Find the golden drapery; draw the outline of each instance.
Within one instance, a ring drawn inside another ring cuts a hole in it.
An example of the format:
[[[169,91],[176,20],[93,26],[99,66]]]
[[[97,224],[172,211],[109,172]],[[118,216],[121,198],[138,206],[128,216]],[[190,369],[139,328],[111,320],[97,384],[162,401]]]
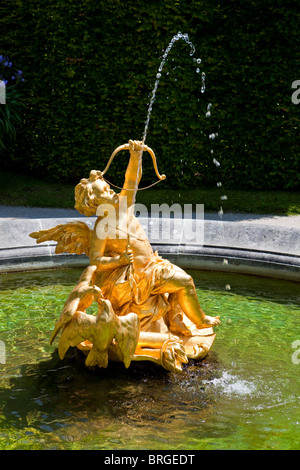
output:
[[[157,252],[154,252],[145,268],[137,273],[133,272],[131,265],[124,266],[110,271],[100,271],[96,277],[95,284],[100,287],[105,298],[109,299],[115,312],[118,316],[122,316],[132,312],[137,313],[140,320],[140,326],[142,331],[147,331],[150,324],[163,317],[170,309],[170,305],[168,299],[168,295],[160,292],[164,284],[173,277],[175,273],[174,266],[167,260],[160,257]]]

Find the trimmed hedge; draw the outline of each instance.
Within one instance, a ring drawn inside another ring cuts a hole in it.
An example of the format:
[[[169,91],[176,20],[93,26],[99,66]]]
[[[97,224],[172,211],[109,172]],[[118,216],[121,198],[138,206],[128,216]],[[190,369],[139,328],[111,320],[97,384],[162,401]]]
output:
[[[9,56],[23,72],[25,79],[22,102],[26,105],[24,124],[20,129],[15,145],[0,154],[7,167],[17,167],[45,177],[76,183],[94,168],[103,169],[113,149],[131,139],[140,139],[143,133],[150,97],[162,55],[172,37],[179,31],[187,34],[197,49],[192,59],[189,54],[191,48],[182,40],[173,46],[163,71],[152,113],[146,143],[156,151],[159,170],[167,175],[164,187],[181,188],[215,185],[220,180],[226,188],[263,189],[300,189],[299,108],[291,102],[292,82],[299,78],[300,64],[298,41],[298,25],[299,3],[295,0],[230,0],[222,2],[215,0],[190,1],[158,0],[122,2],[118,0],[2,0],[0,5],[1,53]],[[117,155],[106,177],[121,186],[129,152]],[[142,187],[156,180],[149,155],[145,154]],[[201,94],[201,74],[206,72],[206,92]],[[206,117],[207,107],[211,103],[211,117]],[[196,71],[199,66],[195,58],[201,58],[200,73]]]

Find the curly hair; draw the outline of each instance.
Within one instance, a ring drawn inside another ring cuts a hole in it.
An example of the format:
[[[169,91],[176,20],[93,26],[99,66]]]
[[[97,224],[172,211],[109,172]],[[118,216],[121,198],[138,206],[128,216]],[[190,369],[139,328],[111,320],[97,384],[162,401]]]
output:
[[[99,204],[99,198],[96,197],[93,191],[92,183],[98,179],[102,179],[102,173],[96,170],[92,170],[90,173],[89,178],[82,178],[75,188],[75,208],[82,214],[86,216],[91,216],[96,214],[97,208]]]

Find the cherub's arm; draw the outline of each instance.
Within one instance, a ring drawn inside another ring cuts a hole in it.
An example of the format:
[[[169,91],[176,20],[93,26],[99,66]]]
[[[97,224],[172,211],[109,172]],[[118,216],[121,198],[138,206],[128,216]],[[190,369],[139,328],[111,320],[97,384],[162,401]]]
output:
[[[96,231],[94,231],[91,242],[90,255],[90,265],[96,265],[98,271],[102,271],[110,269],[114,269],[128,264],[133,263],[133,255],[131,250],[128,245],[125,251],[121,255],[113,256],[105,256],[104,254],[107,243],[107,239],[101,239],[97,237]]]
[[[142,176],[142,147],[141,142],[130,141],[130,158],[125,175],[125,179],[122,190],[118,196],[127,196],[127,207],[129,208],[135,201],[135,197],[138,186]]]

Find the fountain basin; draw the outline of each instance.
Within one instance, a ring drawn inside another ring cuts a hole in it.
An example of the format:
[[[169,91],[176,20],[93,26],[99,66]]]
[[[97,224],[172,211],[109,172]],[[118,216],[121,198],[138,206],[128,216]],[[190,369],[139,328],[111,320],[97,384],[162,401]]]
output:
[[[161,450],[227,450],[299,449],[299,321],[299,298],[294,282],[234,274],[190,271],[195,283],[199,300],[206,312],[211,315],[221,314],[222,322],[212,349],[204,360],[188,363],[181,374],[171,373],[151,363],[132,363],[127,370],[122,363],[111,363],[107,369],[88,371],[81,366],[71,349],[63,361],[59,360],[55,345],[49,346],[50,333],[68,294],[83,270],[79,268],[0,275],[1,308],[0,317],[0,339],[6,347],[6,361],[0,365],[0,449],[71,450],[140,450],[150,449]],[[231,286],[230,292],[225,287],[227,281]]]

